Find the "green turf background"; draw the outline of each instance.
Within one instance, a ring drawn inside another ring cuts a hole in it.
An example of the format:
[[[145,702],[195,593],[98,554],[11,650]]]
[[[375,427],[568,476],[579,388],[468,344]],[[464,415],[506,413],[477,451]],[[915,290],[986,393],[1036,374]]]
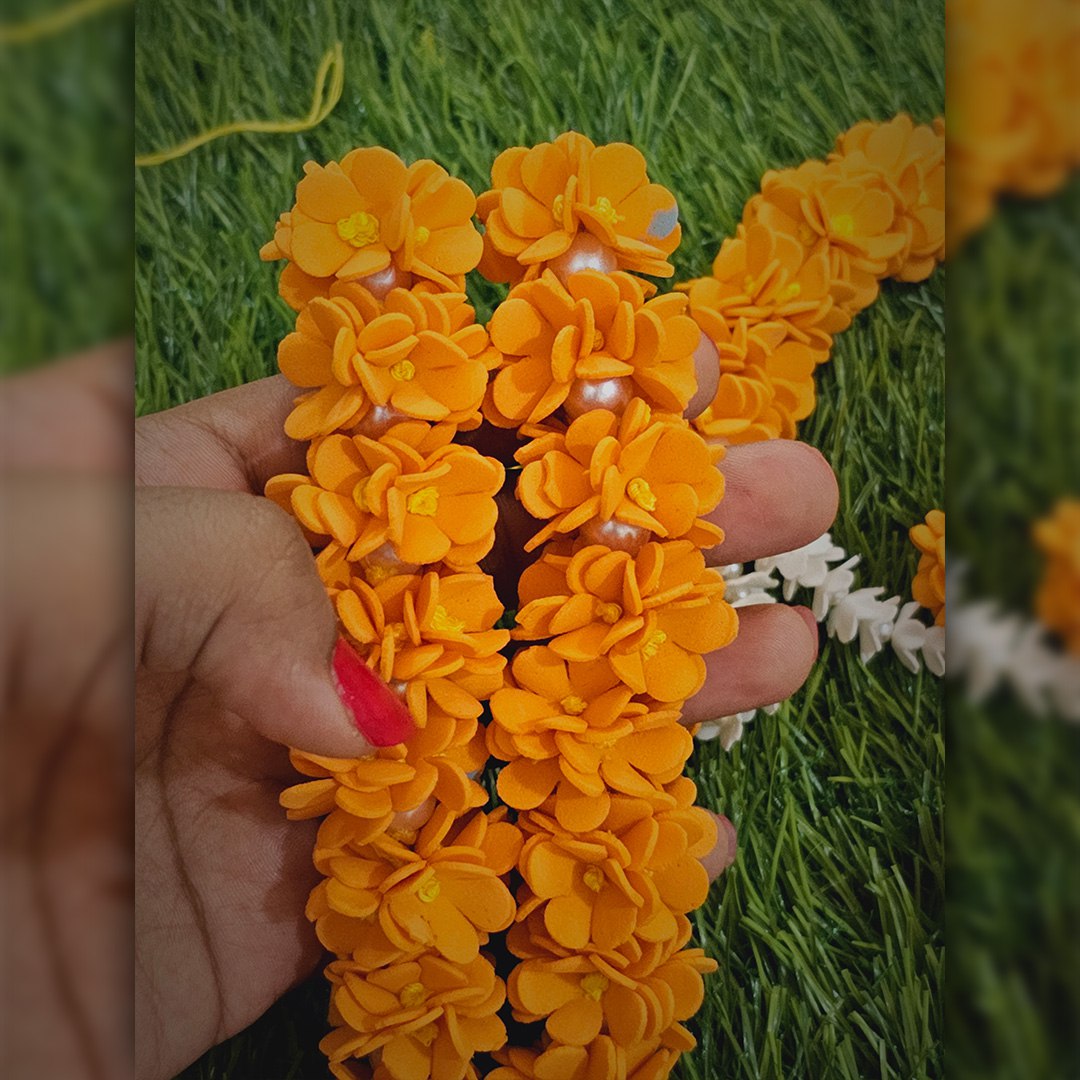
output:
[[[837,133],[862,118],[885,118],[902,109],[927,122],[943,107],[943,5],[938,0],[898,3],[731,0],[705,3],[596,0],[592,3],[274,2],[147,1],[137,6],[136,149],[154,151],[212,125],[239,118],[304,115],[318,58],[337,38],[345,42],[346,76],[343,100],[320,128],[300,135],[233,136],[136,177],[137,409],[149,412],[273,372],[276,343],[290,327],[289,313],[276,296],[276,268],[258,262],[257,251],[290,199],[304,160],[338,158],[354,145],[383,143],[410,160],[429,155],[482,191],[492,158],[507,145],[540,141],[572,127],[599,141],[631,140],[647,155],[651,175],[678,195],[685,239],[674,259],[680,279],[703,273],[765,171],[826,153]],[[740,856],[697,916],[698,939],[720,962],[696,1025],[701,1047],[678,1068],[683,1078],[832,1077],[909,1078],[942,1075],[943,886],[941,689],[934,678],[910,676],[888,652],[865,668],[849,648],[827,644],[807,688],[773,718],[758,718],[730,756],[713,744],[700,747],[691,766],[704,804],[730,815],[739,830]],[[907,596],[915,563],[906,528],[944,498],[944,283],[941,271],[923,286],[886,285],[881,300],[838,339],[832,362],[820,372],[818,409],[801,434],[824,451],[839,475],[842,497],[834,538],[863,557],[859,581]],[[324,1075],[317,1049],[326,997],[318,981],[286,998],[262,1021],[188,1070],[187,1077],[274,1078]],[[480,309],[488,311],[500,292],[479,282],[472,291]]]

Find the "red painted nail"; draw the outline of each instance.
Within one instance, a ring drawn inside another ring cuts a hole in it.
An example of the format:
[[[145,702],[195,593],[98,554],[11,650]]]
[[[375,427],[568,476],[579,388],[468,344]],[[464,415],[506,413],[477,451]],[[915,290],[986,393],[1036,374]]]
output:
[[[378,747],[394,745],[407,740],[415,729],[414,721],[402,702],[379,677],[372,671],[348,642],[339,638],[334,651],[332,666],[339,695],[351,713],[358,729],[371,744]]]

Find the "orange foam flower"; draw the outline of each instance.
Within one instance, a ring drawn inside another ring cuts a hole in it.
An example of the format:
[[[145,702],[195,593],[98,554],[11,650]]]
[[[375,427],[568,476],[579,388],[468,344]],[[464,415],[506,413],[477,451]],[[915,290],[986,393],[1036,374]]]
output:
[[[912,596],[921,605],[929,610],[937,625],[945,626],[946,589],[945,584],[945,514],[939,510],[931,510],[926,515],[925,522],[913,526],[909,531],[910,539],[921,553],[916,575],[912,583]]]
[[[357,561],[389,542],[403,562],[422,565],[443,561],[452,567],[471,567],[491,550],[497,513],[494,497],[504,481],[504,468],[499,462],[467,446],[447,442],[454,430],[435,430],[422,423],[402,423],[376,441],[363,436],[332,435],[312,444],[307,456],[310,475],[282,474],[268,481],[266,495],[287,506],[312,536],[329,538],[348,549],[348,559]]]
[[[513,969],[506,986],[515,1018],[527,1022],[546,1020],[546,1031],[556,1042],[572,1046],[588,1046],[603,1033],[609,1036],[616,1045],[629,1048],[656,1037],[677,1022],[692,1017],[701,1006],[704,992],[701,974],[716,970],[715,962],[705,957],[701,950],[691,949],[680,952],[649,972],[638,974],[639,964],[620,969],[594,954],[550,960],[527,960]]]
[[[442,167],[426,158],[407,167],[398,156],[380,146],[354,149],[338,163],[331,161],[325,167],[309,161],[304,167],[305,176],[297,185],[295,206],[279,220],[273,240],[259,252],[263,260],[287,259],[309,279],[361,279],[394,266],[401,272],[428,279],[453,292],[460,286],[455,278],[476,268],[484,243],[471,221],[476,207],[475,195],[463,181],[450,177]]]
[[[651,837],[644,822],[625,839],[608,830],[532,835],[522,850],[519,866],[527,887],[519,892],[517,921],[542,918],[544,931],[566,956],[586,949],[609,954],[635,935],[646,941],[665,941],[678,934],[675,916],[696,909],[706,900],[709,877],[698,859],[688,855],[688,836],[678,824],[668,822]]]
[[[700,655],[727,646],[737,633],[738,620],[734,609],[724,601],[724,582],[719,572],[706,569],[703,555],[691,542],[647,543],[636,556],[597,545],[586,546],[571,556],[546,552],[524,572],[520,581],[516,639],[535,640],[550,638],[550,650],[567,661],[588,662],[606,656],[617,676],[637,693],[647,693],[658,700],[668,702],[683,701],[697,691],[705,678]]]
[[[1061,635],[1067,649],[1080,655],[1080,499],[1066,498],[1059,501],[1051,514],[1034,526],[1034,538],[1037,546],[1047,558],[1045,569],[1035,597],[1035,607],[1041,621],[1052,630]]]
[[[541,1050],[508,1047],[493,1055],[503,1065],[487,1075],[487,1080],[662,1080],[669,1076],[680,1055],[693,1049],[697,1044],[692,1034],[680,1024],[676,1024],[657,1039],[639,1042],[629,1047],[618,1046],[609,1036],[601,1035],[587,1046],[574,1046],[550,1042]]]
[[[889,264],[888,275],[908,282],[924,280],[945,256],[945,133],[928,125],[915,125],[907,114],[901,114],[883,123],[861,122],[838,137],[835,151],[830,160],[842,158],[854,175],[864,171],[880,179],[894,199],[897,215],[894,227],[907,233],[907,244]]]
[[[499,771],[498,787],[501,800],[519,810],[541,806],[554,792],[553,813],[563,827],[577,833],[599,827],[610,805],[609,789],[646,797],[662,795],[662,785],[679,775],[693,748],[692,737],[678,722],[678,712],[630,702],[632,690],[614,683],[607,664],[569,665],[544,646],[519,652],[512,663],[516,686],[497,691],[491,698],[492,722],[486,735],[491,753],[510,763]],[[581,691],[591,688],[595,694],[586,697]],[[611,686],[596,695],[596,688]]]
[[[510,631],[493,627],[504,610],[496,595],[492,578],[484,573],[443,573],[431,571],[424,574],[394,574],[372,585],[360,577],[352,577],[344,587],[329,589],[340,622],[368,663],[390,684],[404,686],[405,700],[419,727],[425,726],[431,705],[457,719],[478,719],[482,710],[481,702],[502,685],[505,659],[500,653],[510,639]]]
[[[493,419],[505,426],[538,423],[562,406],[579,380],[623,380],[652,407],[681,413],[697,389],[693,355],[700,336],[697,326],[685,313],[686,299],[674,293],[647,300],[646,285],[629,274],[587,270],[571,275],[565,288],[552,271],[516,286],[491,317],[490,330],[495,347],[505,355],[505,365],[492,384]]]
[[[483,272],[491,281],[531,280],[539,275],[547,264],[567,252],[576,236],[585,231],[602,242],[615,256],[619,269],[658,276],[671,276],[673,269],[667,258],[682,239],[675,197],[665,187],[649,182],[644,156],[634,147],[620,142],[598,147],[577,132],[566,132],[550,143],[541,143],[531,148],[515,147],[503,151],[492,165],[492,188],[480,196],[476,210],[485,224]]]
[[[669,415],[654,416],[644,401],[634,398],[620,418],[607,410],[591,410],[575,420],[564,433],[554,432],[531,441],[515,455],[523,467],[517,486],[518,497],[532,517],[552,520],[527,542],[525,550],[532,550],[557,533],[570,533],[593,519],[618,521],[646,529],[663,538],[685,538],[700,547],[712,547],[723,539],[722,530],[700,517],[716,507],[723,495],[723,476],[715,466],[722,456],[722,448],[711,447],[680,418]]]
[[[499,819],[495,824],[494,842],[484,844],[488,831],[486,814],[476,813],[464,827],[453,830],[455,815],[446,807],[438,806],[411,847],[384,835],[364,846],[327,859],[326,880],[317,887],[329,910],[359,923],[354,932],[361,935],[367,927],[404,957],[430,948],[454,963],[470,963],[491,933],[508,928],[513,919],[516,905],[500,875],[511,866],[521,844],[515,827]],[[374,948],[358,962],[368,964],[379,951]],[[355,951],[362,951],[363,938]]]
[[[882,183],[867,184],[867,174],[850,176],[842,159],[828,164],[812,160],[794,169],[766,172],[760,192],[747,203],[742,222],[748,226],[758,220],[774,231],[785,233],[799,240],[811,255],[816,246],[825,245],[830,259],[830,289],[835,304],[851,314],[865,308],[876,299],[879,290],[878,279],[886,275],[890,262],[906,249],[907,235],[893,226],[896,215],[894,201]]]
[[[797,237],[771,228],[760,220],[738,225],[736,236],[725,239],[713,263],[711,279],[716,285],[698,296],[730,323],[745,317],[751,324],[778,323],[784,328],[784,336],[808,346],[819,361],[827,358],[832,343],[831,336],[845,328],[850,320],[847,313],[835,306],[830,290],[831,284],[829,261],[823,245],[807,249]],[[683,291],[693,289],[697,281],[680,286]]]
[[[470,961],[452,963],[436,955],[429,954],[390,965],[382,970],[362,973],[348,960],[337,960],[325,970],[332,985],[331,1021],[337,1027],[319,1043],[337,1077],[352,1080],[357,1074],[344,1064],[350,1059],[380,1052],[373,1076],[383,1080],[411,1080],[432,1076],[454,1080],[476,1075],[470,1062],[474,1054],[500,1048],[506,1041],[505,1027],[496,1014],[505,999],[505,988],[488,959],[477,956]]]
[[[692,421],[695,428],[708,438],[735,444],[774,438],[795,438],[797,422],[810,415],[815,405],[814,370],[824,356],[808,341],[789,334],[789,329],[782,320],[754,321],[746,315],[734,317],[723,315],[722,284],[713,278],[701,278],[689,284],[691,314],[717,350],[721,375],[712,402]]]
[[[336,282],[329,290],[329,296],[312,299],[298,315],[295,330],[281,341],[277,356],[281,371],[295,386],[320,388],[300,398],[285,423],[286,435],[302,441],[354,428],[375,407],[385,416],[473,426],[479,422],[479,407],[486,389],[488,368],[498,366],[498,356],[489,344],[487,332],[475,323],[475,313],[462,293],[440,294],[394,288],[381,303],[358,283]]]
[[[329,815],[316,846],[315,865],[325,865],[320,850],[369,843],[384,832],[399,836],[395,822],[428,805],[432,797],[459,815],[488,801],[485,790],[471,778],[488,762],[484,736],[475,719],[453,717],[430,705],[425,724],[406,743],[378,749],[373,757],[360,759],[335,759],[293,751],[289,754],[296,770],[311,779],[283,790],[280,801],[292,821]]]

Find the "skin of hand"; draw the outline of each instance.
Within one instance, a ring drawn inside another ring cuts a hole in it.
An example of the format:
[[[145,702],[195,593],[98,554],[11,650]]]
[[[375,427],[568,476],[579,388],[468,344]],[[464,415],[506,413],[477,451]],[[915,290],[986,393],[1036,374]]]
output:
[[[249,1024],[291,985],[313,972],[321,955],[302,908],[316,877],[310,861],[316,822],[287,822],[277,802],[280,790],[294,780],[285,745],[346,756],[367,749],[336,693],[329,662],[335,635],[333,614],[297,525],[257,494],[274,473],[303,470],[303,448],[284,437],[281,426],[297,391],[277,376],[138,420],[135,432],[136,625],[135,850],[136,1075],[142,1080],[170,1077],[209,1047]],[[820,454],[796,442],[733,448],[723,463],[728,493],[713,517],[728,533],[721,550],[710,553],[713,564],[743,561],[800,546],[827,529],[836,510],[836,482]],[[782,699],[801,686],[817,653],[817,629],[806,610],[774,605],[741,611],[738,641],[709,659],[709,683],[687,708],[688,720],[725,714]],[[106,1018],[94,1015],[94,973],[116,967],[115,954],[85,955],[80,963],[40,972],[41,1003],[74,1000],[66,1068],[58,1055],[47,1075],[123,1077],[119,1061],[85,1047],[113,1045]],[[50,732],[73,711],[48,685],[51,668],[22,635],[1,641],[22,731]],[[29,625],[71,607],[71,582],[39,565],[51,551],[28,542],[23,565],[5,567],[4,602]],[[87,626],[55,618],[75,686],[89,678],[117,631],[98,595],[110,579],[81,574]],[[47,783],[56,758],[53,743],[40,738],[19,742],[24,812],[31,820],[65,793]],[[121,622],[112,683],[95,679],[80,706],[116,737],[116,715],[124,715],[127,636]],[[122,506],[122,491],[103,496],[98,477],[80,478],[90,531]],[[29,858],[48,864],[37,878],[60,879],[72,869],[70,849],[40,850]],[[87,927],[86,910],[60,904],[54,918],[39,927],[47,945],[51,925]],[[716,875],[731,860],[734,837],[727,831],[706,866]],[[94,360],[130,379],[130,348]],[[58,534],[71,538],[70,490],[55,505]],[[15,897],[34,924],[43,892],[37,887]],[[113,846],[106,864],[124,881],[124,845]],[[510,499],[499,529],[513,546],[515,503]],[[95,554],[118,540],[108,533],[98,538]],[[109,780],[86,770],[90,791]],[[84,644],[104,641],[93,656]]]

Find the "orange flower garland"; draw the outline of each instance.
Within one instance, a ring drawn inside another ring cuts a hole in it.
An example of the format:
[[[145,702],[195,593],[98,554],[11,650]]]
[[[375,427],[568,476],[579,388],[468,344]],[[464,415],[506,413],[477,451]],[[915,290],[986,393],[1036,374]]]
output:
[[[688,1028],[715,962],[690,945],[690,914],[706,900],[709,878],[700,860],[717,844],[717,826],[683,771],[694,745],[681,708],[705,683],[705,655],[733,641],[739,622],[704,554],[724,539],[709,517],[723,497],[724,444],[789,436],[814,407],[813,371],[885,276],[920,281],[942,256],[942,133],[902,118],[847,131],[828,160],[769,174],[706,277],[663,296],[637,274],[668,276],[680,233],[675,197],[648,179],[642,154],[624,143],[598,147],[577,133],[500,154],[481,199],[431,161],[408,166],[382,148],[360,149],[325,167],[311,164],[263,257],[288,259],[279,287],[299,316],[278,350],[280,370],[302,391],[285,429],[309,444],[305,472],[274,477],[265,490],[304,527],[345,639],[406,703],[419,729],[411,740],[357,761],[291,754],[303,780],[280,797],[290,819],[321,818],[313,861],[323,877],[306,910],[328,952],[332,1030],[322,1045],[338,1080],[473,1080],[476,1054],[493,1054],[496,1080],[661,1080],[696,1042]],[[492,579],[477,565],[491,552],[507,466],[457,439],[482,421],[518,430],[514,493],[538,526],[523,548],[538,555],[520,577],[516,626],[506,630]],[[513,286],[486,328],[477,324],[462,285],[476,263],[487,277]],[[536,1047],[506,1047],[508,1018],[544,1026]],[[489,762],[498,765],[496,810],[478,778]],[[500,947],[516,958],[505,984],[495,970]]]
[[[1034,526],[1034,537],[1036,544],[1046,558],[1045,570],[1035,597],[1036,610],[1041,621],[1060,636],[1067,650],[1080,656],[1080,498],[1062,498],[1050,514]]]
[[[861,122],[838,137],[835,150],[826,161],[809,161],[796,168],[766,172],[759,192],[747,202],[736,236],[725,240],[714,262],[711,276],[677,286],[690,297],[690,313],[719,355],[720,381],[712,402],[693,422],[701,434],[731,444],[795,436],[797,422],[810,415],[815,405],[814,367],[828,359],[834,334],[846,328],[854,316],[877,298],[880,280],[923,281],[944,257],[944,125],[916,125],[904,114],[884,123]]]
[[[939,510],[930,510],[925,517],[925,521],[912,527],[909,531],[911,541],[921,553],[916,575],[912,583],[912,598],[927,609],[937,625],[945,626],[946,583],[945,576],[945,514]]]

